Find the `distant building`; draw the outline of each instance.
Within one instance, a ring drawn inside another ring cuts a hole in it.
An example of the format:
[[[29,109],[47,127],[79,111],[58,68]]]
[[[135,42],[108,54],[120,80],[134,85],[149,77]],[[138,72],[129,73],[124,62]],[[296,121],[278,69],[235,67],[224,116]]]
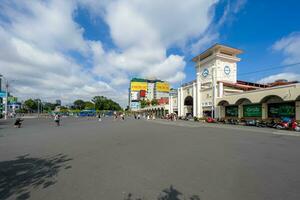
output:
[[[167,104],[168,102],[170,87],[169,83],[165,81],[154,79],[150,79],[134,78],[130,81],[129,94],[129,108],[132,110],[139,110],[141,107],[141,101],[144,100],[150,102],[154,99],[156,99],[159,104]]]
[[[55,101],[57,106],[61,106],[61,100],[57,100]]]

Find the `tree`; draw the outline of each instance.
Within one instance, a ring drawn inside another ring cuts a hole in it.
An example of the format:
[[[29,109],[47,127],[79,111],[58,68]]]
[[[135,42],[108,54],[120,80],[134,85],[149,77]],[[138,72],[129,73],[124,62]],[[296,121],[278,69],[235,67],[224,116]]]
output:
[[[44,103],[43,107],[45,111],[49,112],[54,110],[56,106],[56,104],[51,103],[47,102],[45,103]]]
[[[83,100],[79,99],[75,101],[74,100],[74,104],[73,102],[75,108],[81,110],[85,108],[85,102]]]
[[[25,101],[24,104],[27,110],[32,112],[33,111],[37,110],[38,105],[37,101],[36,101],[32,99],[29,99]]]
[[[121,106],[117,103],[112,100],[107,98],[103,96],[96,96],[92,99],[92,103],[93,101],[97,110],[113,110],[117,111],[122,110]]]
[[[85,107],[83,108],[87,110],[91,110],[95,109],[95,104],[94,104],[91,102],[85,102]]]

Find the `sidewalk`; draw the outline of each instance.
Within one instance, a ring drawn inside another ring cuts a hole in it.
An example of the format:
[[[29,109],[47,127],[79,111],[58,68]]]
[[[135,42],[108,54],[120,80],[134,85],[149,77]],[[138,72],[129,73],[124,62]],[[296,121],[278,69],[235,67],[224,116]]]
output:
[[[248,126],[236,125],[225,124],[213,123],[200,122],[188,121],[180,120],[174,121],[170,121],[162,119],[157,119],[155,120],[147,120],[147,121],[155,123],[163,124],[168,125],[178,126],[192,128],[202,128],[200,127],[207,128],[217,128],[226,129],[241,130],[253,132],[258,133],[267,133],[276,135],[293,136],[299,137],[300,136],[300,132],[298,132],[287,130],[280,130],[271,128],[263,127]]]

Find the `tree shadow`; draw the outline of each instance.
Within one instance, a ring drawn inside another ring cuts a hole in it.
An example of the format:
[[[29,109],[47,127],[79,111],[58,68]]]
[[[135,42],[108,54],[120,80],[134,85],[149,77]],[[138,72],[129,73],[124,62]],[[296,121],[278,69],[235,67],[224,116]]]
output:
[[[161,193],[158,197],[157,200],[200,200],[200,197],[197,195],[193,195],[189,197],[184,196],[181,192],[176,189],[171,185],[169,188],[163,189]],[[123,199],[126,200],[143,200],[146,198],[135,198],[132,193],[130,193]]]
[[[58,172],[62,169],[69,169],[72,167],[67,163],[73,159],[67,157],[66,155],[60,154],[51,157],[43,158],[36,158],[30,157],[28,153],[27,155],[20,156],[13,160],[4,161],[0,162],[0,199],[6,199],[12,196],[16,196],[16,199],[20,200],[24,200],[30,198],[30,189],[39,187],[46,188],[56,183],[57,179]]]

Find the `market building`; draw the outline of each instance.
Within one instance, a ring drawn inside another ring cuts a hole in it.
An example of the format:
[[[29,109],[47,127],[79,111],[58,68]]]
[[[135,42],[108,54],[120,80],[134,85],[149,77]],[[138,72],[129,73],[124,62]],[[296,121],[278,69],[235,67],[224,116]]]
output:
[[[260,84],[237,80],[237,64],[241,59],[237,56],[242,53],[242,50],[223,45],[216,44],[199,55],[192,59],[196,65],[196,80],[182,85],[178,88],[177,99],[177,110],[174,106],[173,109],[179,116],[184,117],[188,115],[199,117],[211,116],[217,118],[235,117],[240,118],[262,118],[260,119],[287,117],[295,118],[300,121],[300,84],[297,82],[289,82],[285,80],[279,80],[274,83],[268,84]]]
[[[154,113],[158,117],[170,113],[175,113],[180,117],[196,117],[201,118],[210,116],[216,118],[255,118],[260,119],[288,117],[300,120],[300,85],[297,81],[289,82],[285,80],[278,80],[273,83],[265,84],[261,84],[238,80],[237,75],[238,66],[237,64],[241,59],[237,56],[243,52],[242,50],[219,44],[216,44],[192,59],[195,63],[196,79],[190,82],[182,84],[177,90],[169,93],[168,104],[152,106],[136,109],[143,113]]]

